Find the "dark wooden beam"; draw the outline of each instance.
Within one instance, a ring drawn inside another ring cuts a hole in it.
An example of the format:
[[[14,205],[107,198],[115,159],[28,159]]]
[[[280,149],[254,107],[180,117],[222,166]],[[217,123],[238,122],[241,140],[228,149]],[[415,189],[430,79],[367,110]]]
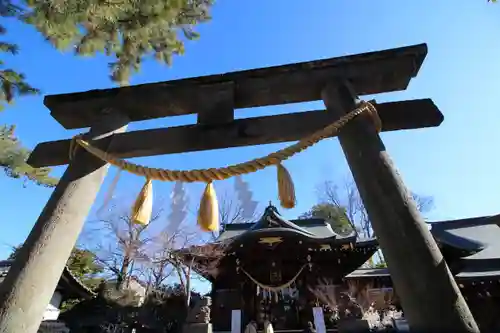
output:
[[[330,124],[333,120],[333,116],[324,111],[309,111],[280,115],[241,119],[221,125],[193,125],[129,132],[114,135],[112,148],[110,152],[121,158],[129,158],[208,150],[294,141],[299,140]],[[443,120],[443,116],[431,99],[423,99],[397,102],[383,103],[376,106],[381,118],[384,131],[389,131],[439,126]],[[41,143],[36,146],[29,158],[28,163],[35,167],[63,165],[68,163],[68,155],[70,140],[60,140]],[[107,147],[109,138],[92,142],[96,147]]]
[[[204,125],[218,125],[232,122],[234,119],[234,85],[230,82],[224,85],[221,85],[221,91],[218,93],[219,97],[219,101],[213,104],[211,109],[207,107],[200,109],[197,115],[197,124]]]
[[[409,82],[417,73],[427,53],[427,45],[421,44],[412,46],[354,55],[272,67],[156,83],[102,90],[46,96],[44,103],[51,110],[51,115],[67,129],[88,127],[91,122],[104,108],[116,108],[128,115],[132,121],[137,121],[170,116],[200,113],[207,109],[212,111],[219,105],[233,105],[235,109],[321,100],[320,91],[328,80],[350,80],[359,96],[406,89]],[[226,100],[234,97],[234,101]]]

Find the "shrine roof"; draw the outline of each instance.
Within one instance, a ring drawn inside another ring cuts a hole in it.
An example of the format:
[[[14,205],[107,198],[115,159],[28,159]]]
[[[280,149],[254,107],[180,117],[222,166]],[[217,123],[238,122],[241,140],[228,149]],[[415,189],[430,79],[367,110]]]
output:
[[[224,241],[230,239],[236,239],[242,236],[259,233],[292,232],[311,239],[326,240],[343,239],[352,241],[356,241],[356,236],[354,232],[347,235],[341,235],[335,232],[327,222],[323,219],[317,218],[288,220],[282,217],[278,212],[276,208],[270,205],[265,211],[262,217],[254,223],[236,223],[226,225],[216,241]]]
[[[466,250],[470,254],[463,260],[481,260],[500,259],[500,227],[500,215],[495,216],[464,219],[429,223],[431,232],[435,239],[440,243],[450,246]]]
[[[346,276],[346,278],[364,278],[381,277],[385,276],[386,277],[390,277],[390,273],[388,268],[359,268]]]
[[[296,219],[288,221],[296,225],[310,234],[320,237],[328,238],[337,235],[326,222],[322,219]],[[251,223],[235,223],[226,225],[217,240],[224,240],[239,236],[247,231],[251,230],[255,223],[255,222]]]
[[[500,262],[495,262],[492,266],[492,262],[482,263],[474,267],[476,265],[468,265],[458,273],[455,276],[456,279],[463,280],[471,279],[476,280],[481,279],[494,278],[498,279],[500,276]],[[360,268],[345,276],[346,279],[379,278],[390,278],[390,270],[387,268]]]
[[[56,290],[60,292],[68,297],[73,298],[82,298],[87,299],[91,298],[96,294],[87,287],[77,278],[70,271],[66,265],[57,286]],[[0,260],[0,284],[2,283],[6,276],[14,260]]]
[[[500,232],[500,215],[429,223],[431,233],[439,244],[465,250],[469,254],[461,258],[455,258],[461,266],[455,277],[461,279],[478,279],[492,277],[500,277]],[[385,268],[360,268],[345,277],[348,278],[390,277],[389,269]]]

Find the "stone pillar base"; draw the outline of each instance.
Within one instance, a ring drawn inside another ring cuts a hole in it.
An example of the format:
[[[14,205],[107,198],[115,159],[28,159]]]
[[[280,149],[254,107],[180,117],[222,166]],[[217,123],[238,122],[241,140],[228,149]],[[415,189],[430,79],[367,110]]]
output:
[[[213,332],[211,323],[195,323],[193,324],[185,324],[183,328],[183,333],[211,333]]]

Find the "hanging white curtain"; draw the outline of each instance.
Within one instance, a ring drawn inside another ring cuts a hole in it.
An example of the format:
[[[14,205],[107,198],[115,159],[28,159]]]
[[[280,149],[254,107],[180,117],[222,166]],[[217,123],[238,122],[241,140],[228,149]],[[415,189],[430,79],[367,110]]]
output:
[[[249,322],[251,323],[248,323],[245,329],[244,333],[257,333],[257,331],[256,326],[254,322]]]
[[[274,333],[274,332],[271,322],[269,320],[265,320],[264,324],[264,328],[263,333]]]

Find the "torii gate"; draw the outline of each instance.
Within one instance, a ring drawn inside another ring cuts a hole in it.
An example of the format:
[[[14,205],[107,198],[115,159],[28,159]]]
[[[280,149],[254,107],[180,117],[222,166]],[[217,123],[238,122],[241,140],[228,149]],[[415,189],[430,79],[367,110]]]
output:
[[[401,48],[309,62],[188,79],[77,93],[47,96],[44,102],[55,119],[67,129],[91,127],[85,138],[93,145],[122,158],[148,156],[293,141],[298,140],[326,126],[355,108],[357,96],[404,90],[418,71],[427,53],[427,45],[422,44]],[[361,115],[349,123],[339,135],[339,140],[389,266],[393,282],[401,298],[406,317],[413,330],[427,332],[480,332],[442,256],[386,150],[369,117]],[[69,162],[70,139],[38,144],[28,162],[37,167],[69,164],[0,289],[0,333],[36,333],[44,311],[101,185],[107,171],[105,163],[81,149]],[[380,104],[376,106],[385,131],[439,126],[444,117],[429,98]],[[324,100],[327,110],[307,112],[234,120],[234,109],[320,100]],[[129,122],[192,113],[198,113],[198,124],[124,133]]]

